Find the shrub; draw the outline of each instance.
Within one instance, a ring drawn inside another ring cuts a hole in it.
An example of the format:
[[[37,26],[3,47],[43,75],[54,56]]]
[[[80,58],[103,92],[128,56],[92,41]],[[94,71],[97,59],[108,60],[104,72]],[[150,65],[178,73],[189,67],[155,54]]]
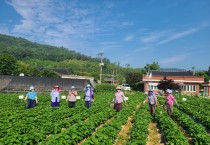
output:
[[[116,86],[109,84],[99,84],[97,85],[96,85],[95,90],[96,94],[98,92],[115,92]]]

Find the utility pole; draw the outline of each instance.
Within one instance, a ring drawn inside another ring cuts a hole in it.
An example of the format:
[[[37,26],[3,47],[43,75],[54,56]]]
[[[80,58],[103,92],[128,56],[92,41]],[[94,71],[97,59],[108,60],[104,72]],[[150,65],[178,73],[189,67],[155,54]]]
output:
[[[102,68],[104,65],[103,60],[103,56],[104,54],[102,49],[102,52],[98,54],[99,58],[101,59],[100,66],[100,85],[102,81],[102,75],[103,71]]]
[[[192,67],[193,75],[195,75],[195,67]]]

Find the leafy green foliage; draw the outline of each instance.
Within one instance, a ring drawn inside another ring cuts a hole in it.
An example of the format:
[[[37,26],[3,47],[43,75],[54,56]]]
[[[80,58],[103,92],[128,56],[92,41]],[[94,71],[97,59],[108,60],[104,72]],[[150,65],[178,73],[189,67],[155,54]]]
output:
[[[196,75],[200,76],[204,76],[204,81],[207,82],[210,80],[210,66],[208,71],[202,71],[196,72]]]
[[[151,64],[146,64],[146,66],[144,67],[147,72],[150,70],[156,70],[160,69],[160,67],[158,63],[159,62],[154,62]]]
[[[97,93],[104,92],[104,93],[109,92],[113,92],[114,94],[116,86],[109,84],[97,84],[95,88],[95,92]]]
[[[81,54],[63,47],[58,47],[46,45],[42,45],[37,43],[34,43],[22,38],[18,38],[7,35],[4,35],[0,34],[0,53],[6,53],[14,55],[17,59],[21,60],[26,59],[37,59],[44,60],[59,61],[63,61],[68,59],[87,60],[92,61],[99,62],[101,61],[97,58],[92,58],[89,56],[83,55]],[[104,62],[109,63],[109,60],[106,58],[105,57]]]
[[[17,61],[15,57],[9,54],[0,54],[0,74],[3,75],[11,75],[16,73],[17,69]]]
[[[129,72],[126,72],[126,83],[127,83],[131,86],[132,90],[139,91],[143,91],[144,87],[144,85],[145,84],[141,83],[141,79],[143,72],[143,71],[136,72],[130,71],[132,72],[127,71]]]

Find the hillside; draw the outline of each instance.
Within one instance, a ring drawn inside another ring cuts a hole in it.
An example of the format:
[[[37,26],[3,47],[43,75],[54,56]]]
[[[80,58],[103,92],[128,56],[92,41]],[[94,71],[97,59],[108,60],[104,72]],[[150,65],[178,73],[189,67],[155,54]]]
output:
[[[94,62],[99,62],[99,59],[95,58],[92,58],[89,56],[78,53],[72,50],[68,50],[67,48],[61,47],[57,47],[48,45],[44,45],[29,41],[27,39],[14,37],[12,36],[0,34],[0,53],[6,53],[14,55],[17,59],[21,60],[26,59],[38,59],[43,60],[60,61],[73,59],[80,60],[86,60]],[[105,59],[106,64],[111,62],[107,59]]]
[[[18,75],[23,72],[27,76],[33,76],[54,77],[58,77],[51,69],[63,69],[67,70],[72,75],[89,76],[94,77],[95,81],[99,80],[100,74],[100,58],[92,58],[88,56],[81,54],[63,47],[57,47],[48,45],[44,45],[29,41],[25,39],[11,36],[5,35],[0,34],[0,54],[4,54],[2,53],[13,55],[17,59],[17,63],[13,71],[12,75]],[[114,77],[120,83],[124,82],[126,77],[126,80],[131,80],[131,78],[135,78],[139,82],[140,74],[144,73],[144,69],[127,67],[122,67],[118,64],[114,63],[110,63],[108,59],[104,58],[104,62],[102,80],[104,82]],[[8,71],[4,71],[3,75],[10,74]],[[41,71],[40,68],[45,68]]]

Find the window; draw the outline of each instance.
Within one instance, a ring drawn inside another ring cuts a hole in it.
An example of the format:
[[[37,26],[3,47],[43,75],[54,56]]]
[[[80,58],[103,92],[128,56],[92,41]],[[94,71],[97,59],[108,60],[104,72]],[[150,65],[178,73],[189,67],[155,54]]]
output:
[[[153,90],[158,90],[157,86],[155,85],[149,85],[148,88],[151,88]]]
[[[191,92],[196,92],[196,85],[185,85],[184,91]]]

